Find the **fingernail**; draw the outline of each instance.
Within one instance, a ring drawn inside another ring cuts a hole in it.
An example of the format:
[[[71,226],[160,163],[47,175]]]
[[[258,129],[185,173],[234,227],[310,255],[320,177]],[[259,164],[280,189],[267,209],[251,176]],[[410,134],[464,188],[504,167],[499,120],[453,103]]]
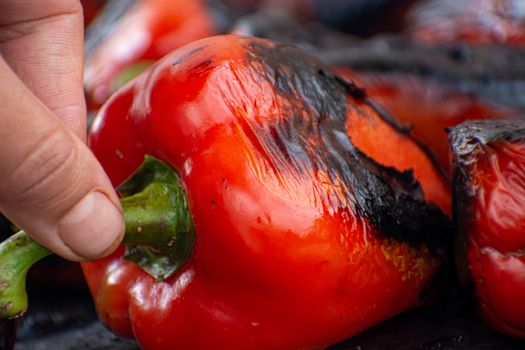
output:
[[[74,253],[87,260],[99,258],[111,253],[116,247],[123,236],[124,228],[123,218],[121,213],[115,205],[102,193],[95,191],[88,194],[75,205],[59,222],[57,227],[59,235],[63,241]]]

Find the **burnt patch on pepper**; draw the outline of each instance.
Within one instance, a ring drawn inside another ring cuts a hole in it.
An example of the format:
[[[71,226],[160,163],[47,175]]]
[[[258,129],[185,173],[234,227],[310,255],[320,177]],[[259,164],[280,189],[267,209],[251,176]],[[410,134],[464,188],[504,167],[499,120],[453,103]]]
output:
[[[525,140],[525,123],[523,117],[522,118],[494,121],[469,121],[449,130],[449,136],[454,153],[457,157],[457,160],[461,163],[469,162],[468,157],[472,155],[477,146],[489,145],[490,143],[503,140],[512,142]]]
[[[252,72],[262,84],[269,84],[274,90],[279,116],[262,120],[247,119],[241,123],[245,132],[267,160],[275,173],[287,174],[283,184],[291,193],[300,186],[294,186],[294,182],[318,179],[312,186],[312,197],[327,210],[350,209],[355,216],[364,216],[374,228],[376,233],[386,240],[393,239],[417,247],[426,244],[434,253],[446,250],[449,244],[450,222],[440,209],[425,201],[421,187],[410,171],[400,172],[393,168],[383,166],[354,146],[345,129],[348,102],[354,109],[367,102],[365,90],[336,76],[329,67],[292,46],[250,39],[246,39],[245,47]],[[400,132],[404,131],[402,127],[397,126]]]

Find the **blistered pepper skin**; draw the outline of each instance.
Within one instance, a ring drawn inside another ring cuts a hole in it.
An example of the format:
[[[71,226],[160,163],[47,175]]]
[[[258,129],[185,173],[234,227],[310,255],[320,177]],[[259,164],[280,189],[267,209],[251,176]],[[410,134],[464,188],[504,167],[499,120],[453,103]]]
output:
[[[353,146],[346,127],[362,128],[356,120],[378,114],[359,89],[340,80],[326,67],[295,48],[258,39],[223,36],[197,41],[170,54],[111,98],[95,119],[89,139],[90,146],[116,186],[129,176],[149,154],[171,165],[182,178],[197,236],[192,258],[179,273],[160,283],[122,257],[123,249],[98,262],[82,264],[101,320],[117,333],[135,337],[143,349],[320,349],[349,337],[389,317],[420,304],[433,276],[443,260],[448,224],[446,213],[451,198],[444,200],[435,188],[446,188],[438,171],[417,145],[406,146],[406,160],[387,160],[388,168]],[[385,138],[385,149],[397,147],[398,138]],[[425,174],[426,182],[420,186],[412,174]],[[416,169],[407,168],[409,158],[418,159]],[[380,125],[386,122],[377,117],[373,123]],[[391,126],[390,135],[402,133]],[[374,137],[374,129],[361,129]]]
[[[459,229],[459,239],[457,247],[457,259],[461,279],[466,288],[474,294],[479,313],[492,327],[502,332],[515,336],[525,338],[525,305],[522,300],[525,290],[525,257],[522,252],[525,242],[525,123],[518,121],[500,121],[496,122],[473,122],[462,124],[450,134],[455,164],[454,176],[455,198],[455,214]]]

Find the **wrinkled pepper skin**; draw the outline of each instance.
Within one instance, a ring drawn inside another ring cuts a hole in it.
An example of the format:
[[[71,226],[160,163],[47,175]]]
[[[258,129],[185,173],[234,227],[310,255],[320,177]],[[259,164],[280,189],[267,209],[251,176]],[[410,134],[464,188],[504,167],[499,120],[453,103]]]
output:
[[[525,257],[523,249],[525,242],[525,121],[487,121],[485,122],[470,122],[460,125],[451,132],[451,141],[454,158],[454,192],[455,216],[459,229],[457,249],[457,260],[459,273],[464,286],[474,293],[478,310],[483,319],[496,330],[515,336],[525,338],[525,304],[522,299],[525,294]]]
[[[196,243],[192,258],[181,271],[160,283],[122,257],[123,247],[108,258],[82,265],[101,320],[118,334],[135,337],[143,349],[320,349],[351,336],[387,318],[422,303],[434,275],[445,257],[449,225],[446,213],[450,202],[445,181],[423,151],[393,122],[383,119],[363,90],[340,79],[329,68],[294,47],[259,39],[225,36],[199,40],[168,55],[113,96],[95,119],[89,138],[90,146],[116,186],[129,176],[149,154],[171,165],[182,178],[196,232]],[[354,146],[347,130],[364,133],[384,146],[381,163]],[[403,146],[403,157],[394,150]]]
[[[98,30],[109,30],[108,37],[92,49],[87,50],[84,82],[89,108],[95,109],[105,102],[114,90],[115,81],[120,73],[138,63],[147,63],[158,59],[174,49],[180,46],[201,38],[216,34],[214,21],[203,0],[140,0],[124,13],[113,29],[102,28]]]
[[[424,2],[414,8],[408,16],[407,22],[410,23],[406,33],[416,40],[432,44],[458,42],[464,42],[484,44],[504,44],[520,46],[525,45],[525,14],[522,0],[464,0],[460,1],[450,0],[433,0]]]

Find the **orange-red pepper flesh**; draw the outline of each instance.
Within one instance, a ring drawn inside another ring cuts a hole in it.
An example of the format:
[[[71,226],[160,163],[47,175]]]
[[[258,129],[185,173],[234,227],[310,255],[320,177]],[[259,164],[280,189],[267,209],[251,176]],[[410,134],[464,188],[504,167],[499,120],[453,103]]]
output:
[[[489,103],[477,97],[463,93],[434,82],[406,74],[391,74],[356,72],[345,68],[339,70],[346,78],[366,87],[367,94],[397,120],[410,130],[413,136],[432,152],[443,169],[448,173],[450,169],[449,144],[446,130],[469,120],[502,119],[515,118],[517,112],[514,109]],[[380,143],[372,143],[371,147],[376,147],[381,148]]]

